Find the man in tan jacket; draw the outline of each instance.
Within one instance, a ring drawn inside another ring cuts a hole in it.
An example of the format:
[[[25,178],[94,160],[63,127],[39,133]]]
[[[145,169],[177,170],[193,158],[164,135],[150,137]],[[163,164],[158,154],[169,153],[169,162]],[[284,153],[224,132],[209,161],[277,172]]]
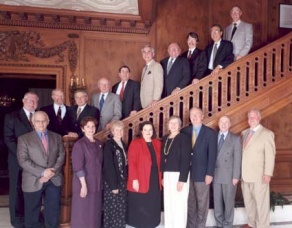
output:
[[[161,98],[161,96],[163,88],[163,69],[161,65],[153,59],[155,54],[154,48],[149,45],[145,45],[142,49],[142,54],[144,61],[145,59],[146,66],[142,69],[141,83],[140,96],[142,108],[147,108],[147,107],[155,105]]]
[[[262,228],[266,228],[270,227],[270,191],[269,184],[273,173],[275,161],[275,155],[276,153],[275,148],[274,133],[261,125],[260,123],[261,115],[258,110],[253,109],[248,112],[248,121],[250,128],[242,132],[243,141],[242,168],[242,190],[246,212],[247,210],[248,224],[241,226],[245,228],[251,227]]]

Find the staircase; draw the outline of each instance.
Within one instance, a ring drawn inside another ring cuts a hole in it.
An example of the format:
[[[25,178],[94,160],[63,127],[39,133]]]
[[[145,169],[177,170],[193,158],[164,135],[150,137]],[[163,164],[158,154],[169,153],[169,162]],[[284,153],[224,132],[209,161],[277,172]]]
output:
[[[260,110],[263,118],[268,116],[292,102],[292,31],[285,36],[233,63],[223,70],[216,76],[209,76],[204,78],[197,85],[190,85],[182,90],[177,95],[172,95],[159,101],[156,106],[144,109],[140,111],[135,115],[124,119],[125,129],[126,134],[124,138],[125,142],[130,142],[139,131],[139,124],[144,121],[148,120],[152,121],[160,138],[168,132],[167,127],[167,122],[170,116],[177,115],[181,117],[183,126],[189,125],[189,109],[195,106],[201,107],[205,115],[204,124],[216,129],[218,120],[223,115],[231,116],[232,124],[231,132],[238,133],[243,129],[247,127],[247,112],[252,108],[256,108]],[[110,133],[109,131],[103,131],[96,134],[97,138],[103,141],[107,138]]]

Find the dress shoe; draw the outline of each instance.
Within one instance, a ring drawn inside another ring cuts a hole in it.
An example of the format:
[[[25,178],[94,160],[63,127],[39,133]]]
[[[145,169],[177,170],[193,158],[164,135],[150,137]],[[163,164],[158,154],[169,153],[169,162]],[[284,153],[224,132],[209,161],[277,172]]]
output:
[[[252,227],[247,224],[240,226],[240,228],[254,228]]]

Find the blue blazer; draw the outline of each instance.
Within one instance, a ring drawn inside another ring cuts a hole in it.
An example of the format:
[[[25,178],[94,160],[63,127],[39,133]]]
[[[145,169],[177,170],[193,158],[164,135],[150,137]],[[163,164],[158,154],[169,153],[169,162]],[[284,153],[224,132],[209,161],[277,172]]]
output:
[[[197,137],[196,142],[194,146],[191,161],[191,180],[197,182],[205,182],[205,175],[213,176],[214,172],[217,154],[217,133],[212,129],[204,125],[202,125],[201,129]],[[193,125],[184,128],[180,131],[187,134],[192,138]]]

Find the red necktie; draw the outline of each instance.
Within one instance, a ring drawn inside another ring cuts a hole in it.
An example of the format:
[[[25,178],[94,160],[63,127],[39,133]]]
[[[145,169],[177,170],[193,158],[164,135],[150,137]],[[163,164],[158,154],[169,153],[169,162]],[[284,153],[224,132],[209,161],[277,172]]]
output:
[[[244,144],[244,149],[246,147],[252,137],[254,133],[254,131],[252,130],[250,130],[245,139]]]
[[[44,132],[41,132],[41,140],[45,150],[46,154],[48,154],[48,142]]]
[[[124,86],[125,82],[123,80],[122,85],[122,87],[120,91],[120,100],[122,101],[123,100],[124,92]]]
[[[192,54],[191,50],[189,50],[187,58],[190,59],[191,58],[191,54]]]

